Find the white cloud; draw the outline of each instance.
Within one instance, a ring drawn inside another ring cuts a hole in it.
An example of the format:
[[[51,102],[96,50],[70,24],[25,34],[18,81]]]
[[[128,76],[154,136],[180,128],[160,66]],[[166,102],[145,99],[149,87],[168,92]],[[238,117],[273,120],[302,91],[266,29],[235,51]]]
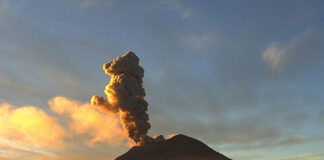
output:
[[[270,47],[266,49],[266,50],[263,54],[263,60],[268,64],[271,69],[280,70],[281,70],[283,65],[286,58],[287,50],[286,48],[279,48],[277,44],[273,43]]]
[[[309,52],[313,52],[310,50],[306,50],[304,49],[308,49],[307,43],[309,42],[313,35],[313,31],[311,30],[306,30],[306,31],[294,37],[292,40],[285,44],[279,44],[278,42],[274,42],[262,53],[262,57],[265,62],[272,71],[278,71],[280,72],[284,70],[288,62],[295,58],[293,57],[308,56],[306,52],[305,51]]]

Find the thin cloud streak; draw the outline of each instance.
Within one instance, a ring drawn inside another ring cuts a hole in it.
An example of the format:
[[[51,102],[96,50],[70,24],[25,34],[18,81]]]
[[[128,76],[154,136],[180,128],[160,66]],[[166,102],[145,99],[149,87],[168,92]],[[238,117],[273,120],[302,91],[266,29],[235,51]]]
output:
[[[324,158],[324,154],[322,153],[309,153],[305,154],[297,155],[298,156],[294,157],[286,159],[283,160],[319,160]]]

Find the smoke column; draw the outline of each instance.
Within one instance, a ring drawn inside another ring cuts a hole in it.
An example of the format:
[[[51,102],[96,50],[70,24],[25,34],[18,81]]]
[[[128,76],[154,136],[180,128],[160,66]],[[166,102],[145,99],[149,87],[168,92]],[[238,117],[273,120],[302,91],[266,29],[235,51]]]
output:
[[[107,97],[102,97],[95,95],[91,98],[91,104],[96,106],[101,110],[108,113],[119,113],[123,126],[126,131],[129,138],[138,145],[146,144],[145,143],[153,139],[146,134],[150,128],[149,117],[147,113],[146,113],[148,105],[144,98],[146,94],[144,89],[142,85],[143,81],[144,72],[143,68],[139,64],[139,59],[136,54],[130,51],[128,51],[120,57],[113,59],[114,60],[103,65],[104,73],[112,77],[111,78],[109,83],[106,87],[104,91]]]

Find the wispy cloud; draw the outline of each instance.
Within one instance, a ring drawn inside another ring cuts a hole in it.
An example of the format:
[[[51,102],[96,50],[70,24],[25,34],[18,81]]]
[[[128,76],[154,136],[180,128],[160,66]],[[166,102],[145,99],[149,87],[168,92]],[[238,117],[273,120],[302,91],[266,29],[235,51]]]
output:
[[[266,49],[267,50],[263,53],[263,57],[264,61],[266,61],[271,69],[277,70],[281,70],[284,63],[286,59],[287,50],[286,48],[282,48],[284,49],[278,47],[277,44],[273,43],[270,47]]]
[[[100,7],[109,8],[113,6],[114,0],[58,0],[64,3],[68,3],[66,4],[71,5],[85,8]]]
[[[213,33],[204,33],[200,34],[187,34],[181,35],[179,36],[180,44],[184,46],[185,47],[192,49],[202,49],[213,46],[213,47],[217,46],[219,41]]]
[[[320,113],[319,118],[322,123],[323,121],[324,123],[324,110]]]
[[[0,20],[1,20],[5,17],[7,8],[8,8],[8,1],[6,0],[0,0]]]
[[[99,6],[104,7],[108,7],[108,8],[113,6],[113,0],[83,0],[80,2],[80,6],[87,8],[92,7],[97,7]]]
[[[193,16],[194,14],[194,12],[185,6],[183,1],[181,0],[162,0],[161,2],[166,5],[167,5],[168,9],[178,12],[178,13],[181,17],[181,18],[185,19]]]
[[[292,157],[284,160],[319,160],[324,158],[324,154],[322,153],[309,153],[305,154],[297,155],[296,157]]]
[[[304,44],[309,42],[311,39],[313,35],[313,31],[311,30],[306,30],[306,31],[296,36],[289,42],[285,44],[281,44],[277,42],[273,42],[262,54],[262,57],[271,70],[280,72],[283,71],[285,66],[287,65],[288,61],[290,61],[301,54],[302,54],[306,56],[310,53],[303,53],[303,50],[299,50],[300,46],[304,46]],[[310,51],[308,50],[308,52],[312,52]]]
[[[255,140],[250,142],[244,143],[239,143],[233,142],[226,144],[226,143],[222,146],[224,146],[224,149],[233,150],[241,149],[242,150],[259,149],[270,148],[288,146],[300,145],[302,144],[315,142],[320,141],[324,141],[324,137],[303,137],[291,136],[289,137],[282,138],[278,137],[274,137],[270,139],[266,139],[262,140],[263,139]]]
[[[231,158],[235,159],[236,160],[253,160],[260,159],[264,156],[258,155],[250,155],[248,156],[232,156]]]

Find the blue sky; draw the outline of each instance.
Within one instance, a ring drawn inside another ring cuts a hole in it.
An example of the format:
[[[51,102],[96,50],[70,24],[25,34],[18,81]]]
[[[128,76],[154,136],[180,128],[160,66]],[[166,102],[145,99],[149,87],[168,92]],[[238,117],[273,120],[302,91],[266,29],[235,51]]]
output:
[[[246,1],[228,1],[158,0],[154,1],[98,0],[0,0],[0,103],[6,103],[17,107],[31,105],[43,110],[49,115],[59,119],[60,117],[51,112],[47,103],[55,96],[63,96],[86,104],[93,94],[103,95],[104,87],[110,79],[102,72],[102,65],[130,49],[140,57],[140,63],[145,70],[144,84],[147,94],[146,99],[149,103],[149,114],[152,127],[148,134],[153,135],[161,134],[165,135],[181,133],[194,137],[204,142],[216,150],[234,159],[241,160],[268,160],[272,159],[287,160],[303,160],[324,159],[324,135],[324,87],[323,83],[324,77],[324,10],[322,1],[291,0],[283,1],[250,0]],[[63,141],[69,146],[66,151],[45,149],[47,153],[65,159],[83,153],[93,156],[112,158],[128,150],[126,146],[113,146],[104,143],[88,146],[80,142],[77,146],[71,139]],[[15,159],[10,152],[18,152],[32,159],[45,153],[32,146],[33,152],[14,148],[6,143],[0,142],[6,144],[0,156]],[[66,124],[58,120],[64,129]],[[14,143],[15,139],[8,139]]]

